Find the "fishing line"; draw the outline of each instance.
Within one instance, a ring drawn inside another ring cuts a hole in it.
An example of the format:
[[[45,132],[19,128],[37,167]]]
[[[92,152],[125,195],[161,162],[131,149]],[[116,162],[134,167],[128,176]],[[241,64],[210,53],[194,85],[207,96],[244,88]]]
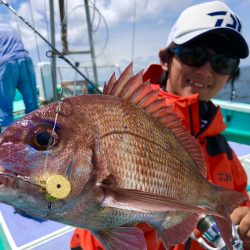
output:
[[[61,110],[61,106],[63,102],[62,97],[63,90],[61,88],[59,95],[59,101],[57,102],[57,106],[56,106],[54,122],[52,130],[50,134],[49,142],[48,143],[47,147],[45,160],[44,167],[44,172],[46,172],[47,168],[48,154],[49,152],[48,151],[51,147],[53,143],[53,135],[57,133],[55,131],[56,127],[58,118],[58,116]]]
[[[59,95],[59,102],[58,100],[57,105],[55,111],[55,115],[53,127],[51,132],[47,148],[47,152],[45,160],[45,163],[44,168],[46,173],[47,167],[48,155],[48,151],[51,147],[53,143],[53,135],[56,134],[55,130],[57,125],[58,117],[59,113],[60,113],[63,102],[62,97],[63,93],[63,89],[61,89]],[[74,148],[73,155],[70,162],[65,174],[66,179],[68,179],[71,173],[73,161],[75,153],[75,149]]]
[[[18,175],[11,174],[2,172],[0,172],[0,175],[9,177],[23,181],[35,186],[39,187],[40,188],[44,188],[43,186],[33,182],[33,181],[30,180],[30,177]]]
[[[52,49],[46,53],[47,57],[57,57],[62,59],[67,63],[85,79],[87,83],[93,87],[97,92],[97,93],[101,93],[101,92],[95,84],[89,79],[70,61],[61,53],[44,37],[23,17],[10,5],[4,0],[0,0],[0,4],[3,4],[10,10],[19,18],[30,28]]]

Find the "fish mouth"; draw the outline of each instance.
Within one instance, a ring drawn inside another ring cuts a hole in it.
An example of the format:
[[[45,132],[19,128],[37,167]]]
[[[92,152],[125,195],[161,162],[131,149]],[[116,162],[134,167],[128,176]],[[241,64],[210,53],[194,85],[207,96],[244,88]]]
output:
[[[31,178],[27,176],[23,176],[21,175],[8,170],[0,166],[0,187],[11,187],[11,188],[15,187],[18,181],[24,182],[37,187],[42,188],[42,187],[43,186],[39,185],[33,181],[32,180]]]
[[[23,176],[4,168],[0,165],[0,192],[1,202],[2,202],[15,207],[19,207],[21,210],[34,217],[44,218],[45,220],[50,219],[56,214],[60,215],[64,213],[63,205],[65,205],[64,201],[48,198],[44,193],[46,194],[46,190],[44,186],[34,181],[31,177],[27,176]],[[17,206],[15,199],[13,203],[13,200],[19,192],[18,197],[20,201],[24,199],[24,196],[28,195],[35,197],[37,204],[33,204],[33,200],[31,201],[26,200],[26,205],[22,206]],[[9,197],[8,192],[9,189],[14,191]],[[14,198],[10,197],[13,196]]]

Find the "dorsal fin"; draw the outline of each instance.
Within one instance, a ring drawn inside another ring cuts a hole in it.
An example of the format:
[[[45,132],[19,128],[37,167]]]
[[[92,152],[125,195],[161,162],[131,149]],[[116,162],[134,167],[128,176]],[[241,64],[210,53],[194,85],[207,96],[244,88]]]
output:
[[[132,70],[132,62],[122,73],[117,81],[113,73],[110,80],[107,85],[104,86],[103,94],[116,96],[128,101],[129,102],[136,105],[150,114],[160,122],[170,129],[173,134],[178,138],[186,149],[190,154],[196,163],[202,175],[206,177],[207,173],[205,165],[205,161],[203,155],[202,149],[196,140],[183,126],[181,120],[173,110],[171,106],[167,105],[164,99],[158,96],[158,90],[152,90],[149,82],[143,82],[143,70],[134,76]]]
[[[133,76],[132,68],[132,64],[129,64],[128,66],[122,73],[117,81],[117,83],[113,85],[112,89],[111,90],[110,94],[113,95],[120,96],[115,93],[121,93],[121,91],[124,86]]]
[[[112,89],[114,85],[117,81],[116,76],[115,78],[115,73],[113,73],[107,85],[106,86],[106,82],[104,85],[103,92],[103,94],[110,94]]]

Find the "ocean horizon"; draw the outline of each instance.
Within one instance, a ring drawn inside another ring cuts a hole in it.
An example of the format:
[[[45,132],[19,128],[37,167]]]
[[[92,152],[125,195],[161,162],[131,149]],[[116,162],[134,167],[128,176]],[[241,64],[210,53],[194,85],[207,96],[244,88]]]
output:
[[[241,67],[240,68],[240,73],[238,78],[232,83],[232,81],[229,81],[221,91],[215,98],[216,99],[230,101],[243,103],[250,104],[250,74],[249,76],[250,70],[250,66],[243,66]],[[234,89],[233,94],[232,93],[232,89],[233,91]]]

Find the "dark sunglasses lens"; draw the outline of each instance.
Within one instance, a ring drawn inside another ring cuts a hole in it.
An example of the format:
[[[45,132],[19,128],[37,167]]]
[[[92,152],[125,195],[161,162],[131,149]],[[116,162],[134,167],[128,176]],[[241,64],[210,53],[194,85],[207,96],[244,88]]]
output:
[[[230,57],[227,57],[223,55],[216,55],[212,57],[210,61],[212,66],[215,71],[216,72],[220,74],[229,74],[229,75],[233,73],[237,68],[239,64],[239,59]]]
[[[230,75],[231,74],[236,70],[239,64],[239,59],[233,57],[229,57],[222,55],[210,55],[203,49],[199,47],[190,48],[186,47],[178,46],[177,47],[172,49],[172,53],[173,51],[179,59],[185,64],[192,67],[198,67],[202,66],[205,62],[209,60],[215,72],[222,74]]]
[[[207,54],[205,51],[198,47],[193,48],[183,47],[177,47],[175,51],[174,51],[177,56],[183,63],[190,66],[197,67],[201,66],[206,62],[207,58]]]

